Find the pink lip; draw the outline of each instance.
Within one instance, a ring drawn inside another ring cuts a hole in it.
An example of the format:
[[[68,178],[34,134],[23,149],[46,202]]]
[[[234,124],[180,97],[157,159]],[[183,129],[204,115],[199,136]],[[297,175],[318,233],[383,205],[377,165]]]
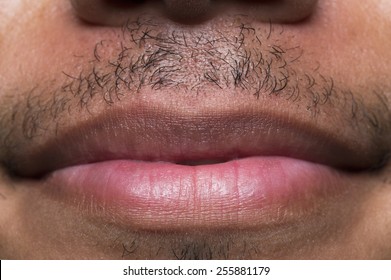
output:
[[[252,157],[212,165],[186,166],[170,163],[117,160],[70,167],[53,172],[46,182],[51,186],[55,185],[62,192],[82,197],[84,201],[91,199],[94,205],[101,206],[119,221],[137,228],[156,229],[182,229],[190,227],[204,228],[247,228],[268,224],[281,218],[284,213],[290,213],[290,209],[302,209],[308,211],[323,194],[329,196],[347,186],[346,178],[339,172],[325,166],[300,160],[281,157]]]

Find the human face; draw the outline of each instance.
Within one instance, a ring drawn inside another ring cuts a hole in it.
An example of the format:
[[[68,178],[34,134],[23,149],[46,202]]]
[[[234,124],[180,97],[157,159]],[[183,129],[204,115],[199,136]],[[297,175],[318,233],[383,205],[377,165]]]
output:
[[[391,173],[389,158],[391,146],[391,51],[391,2],[386,0],[346,1],[331,0],[239,1],[138,1],[70,0],[0,1],[0,257],[24,259],[121,259],[246,259],[391,258]]]

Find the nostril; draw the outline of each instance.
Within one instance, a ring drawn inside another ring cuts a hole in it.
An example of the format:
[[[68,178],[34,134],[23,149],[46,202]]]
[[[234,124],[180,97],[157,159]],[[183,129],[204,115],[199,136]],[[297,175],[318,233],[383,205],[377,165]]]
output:
[[[153,0],[70,0],[70,2],[76,15],[84,21],[94,24],[101,25],[116,26],[120,26],[124,24],[128,21],[129,17],[136,13],[140,13],[142,9],[148,3]]]
[[[193,23],[202,21],[206,19],[211,13],[211,0],[164,0],[168,14],[172,18],[177,21],[184,23]]]
[[[127,8],[137,6],[142,4],[145,3],[146,0],[104,0],[107,4],[118,8]]]

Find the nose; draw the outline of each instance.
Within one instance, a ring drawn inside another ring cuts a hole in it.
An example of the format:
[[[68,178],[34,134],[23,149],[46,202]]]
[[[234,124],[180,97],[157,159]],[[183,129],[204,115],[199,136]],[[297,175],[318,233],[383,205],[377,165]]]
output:
[[[267,21],[287,23],[298,22],[310,16],[316,8],[317,0],[70,0],[74,9],[79,17],[84,20],[93,23],[112,26],[125,24],[128,19],[137,16],[142,13],[161,14],[170,18],[171,20],[186,24],[198,24],[210,18],[224,13],[239,14],[248,14],[261,21]]]

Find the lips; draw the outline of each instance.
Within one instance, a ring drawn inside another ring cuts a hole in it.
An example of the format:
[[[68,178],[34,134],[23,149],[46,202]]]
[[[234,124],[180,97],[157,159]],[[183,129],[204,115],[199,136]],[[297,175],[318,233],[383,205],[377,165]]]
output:
[[[199,108],[192,112],[186,109],[170,110],[161,105],[158,110],[149,99],[148,103],[129,104],[107,110],[101,115],[90,117],[86,122],[78,123],[38,148],[31,148],[30,156],[20,163],[20,170],[25,170],[25,177],[36,177],[50,193],[56,193],[59,199],[87,206],[96,205],[100,216],[136,228],[150,230],[179,230],[191,228],[205,229],[222,228],[257,228],[279,221],[299,216],[312,211],[325,201],[332,201],[334,197],[354,185],[354,174],[345,171],[361,170],[369,167],[379,156],[375,153],[358,153],[357,149],[371,150],[365,147],[366,141],[359,142],[358,146],[344,143],[356,143],[342,136],[338,137],[326,126],[317,127],[292,115],[288,118],[285,112],[279,114],[272,110],[254,110],[248,105],[238,105],[234,108],[218,111]]]

